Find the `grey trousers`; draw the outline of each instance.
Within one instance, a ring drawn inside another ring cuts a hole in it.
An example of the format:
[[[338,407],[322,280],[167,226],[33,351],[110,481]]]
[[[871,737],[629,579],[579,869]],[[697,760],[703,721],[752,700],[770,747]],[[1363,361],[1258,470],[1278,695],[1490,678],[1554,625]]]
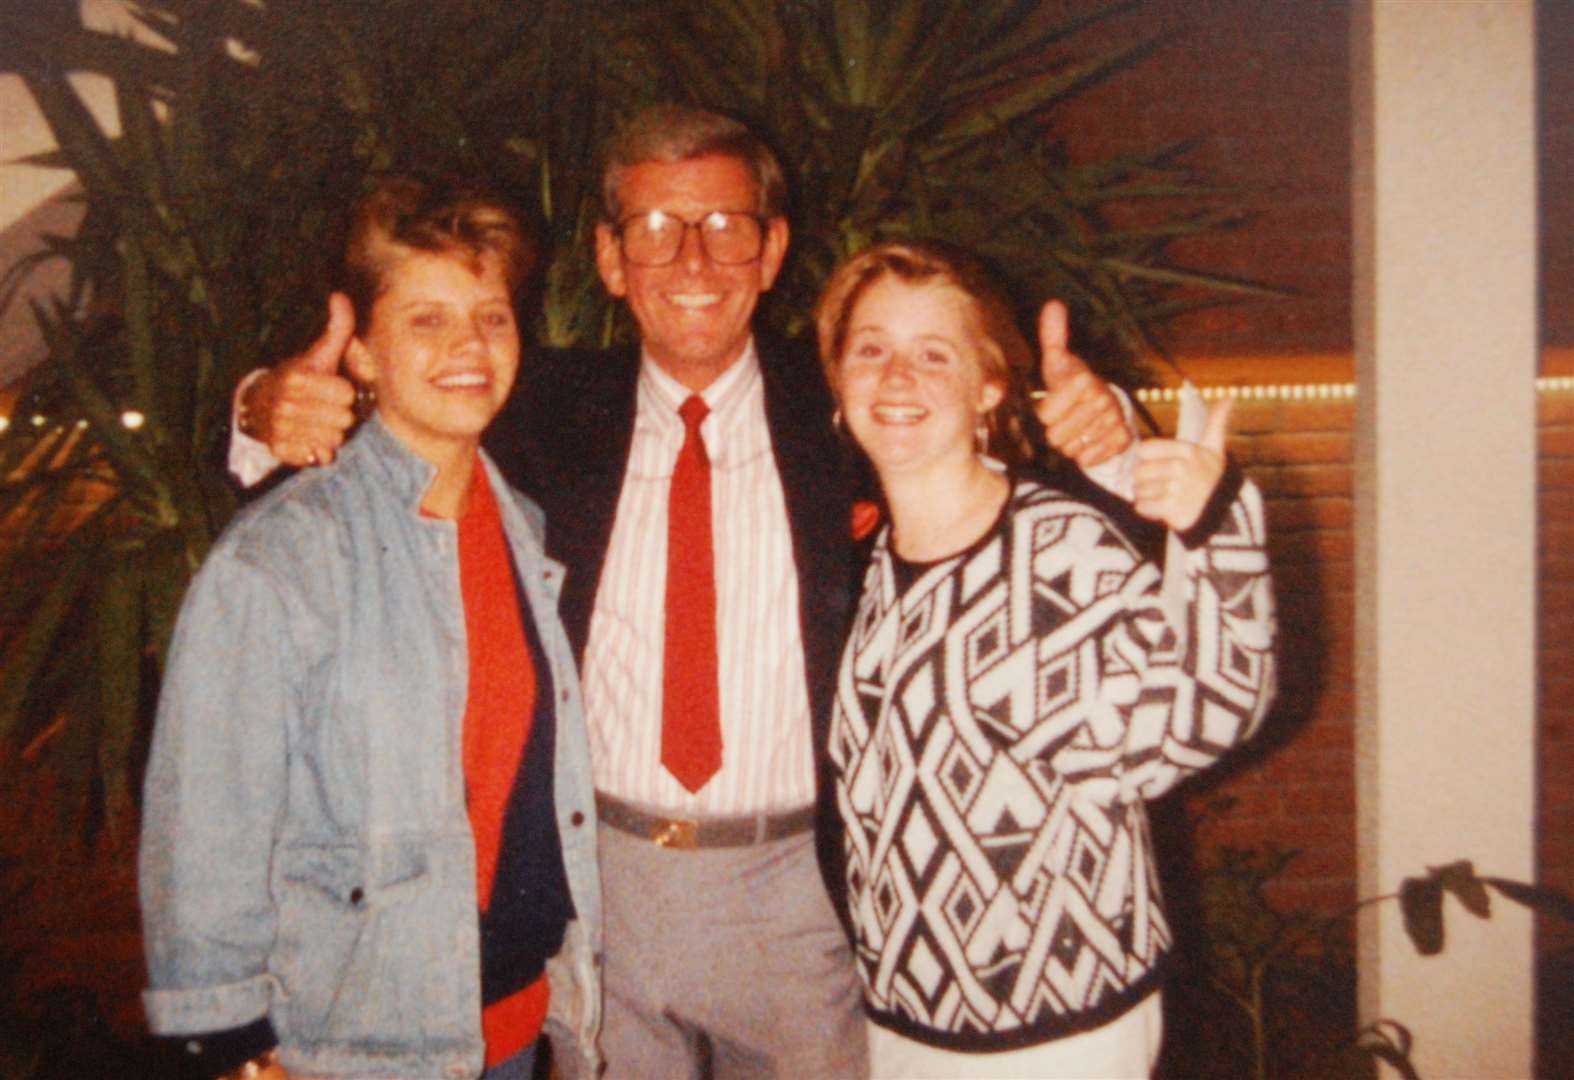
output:
[[[824,890],[810,833],[749,847],[672,851],[602,824],[598,835],[605,915],[603,1052],[609,1080],[659,1080],[757,1078],[859,1080],[869,1074],[861,989],[848,944]]]

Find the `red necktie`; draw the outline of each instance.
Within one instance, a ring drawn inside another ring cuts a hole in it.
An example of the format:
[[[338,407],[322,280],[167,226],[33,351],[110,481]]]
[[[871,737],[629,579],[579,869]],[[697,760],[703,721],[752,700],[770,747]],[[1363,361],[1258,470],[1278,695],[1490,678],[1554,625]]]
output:
[[[711,521],[711,486],[709,461],[698,429],[709,410],[700,396],[690,396],[678,410],[686,425],[684,442],[676,460],[669,495],[668,541],[664,657],[662,764],[689,792],[698,792],[721,767],[722,744],[720,733],[714,563]]]

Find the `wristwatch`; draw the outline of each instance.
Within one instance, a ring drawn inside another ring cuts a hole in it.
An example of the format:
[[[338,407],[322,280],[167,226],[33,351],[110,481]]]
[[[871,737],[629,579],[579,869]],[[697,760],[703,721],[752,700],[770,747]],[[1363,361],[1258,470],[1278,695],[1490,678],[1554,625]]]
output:
[[[254,1080],[261,1075],[263,1071],[277,1064],[278,1058],[277,1048],[273,1048],[220,1075],[216,1080]]]

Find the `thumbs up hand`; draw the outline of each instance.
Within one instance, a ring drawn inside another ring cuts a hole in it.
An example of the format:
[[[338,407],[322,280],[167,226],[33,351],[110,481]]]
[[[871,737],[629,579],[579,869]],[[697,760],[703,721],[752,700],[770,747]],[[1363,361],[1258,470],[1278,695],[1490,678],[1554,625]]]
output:
[[[1035,393],[1035,410],[1050,446],[1085,469],[1098,465],[1127,449],[1133,438],[1120,403],[1112,389],[1088,368],[1085,362],[1069,350],[1068,310],[1062,302],[1052,299],[1042,307],[1039,324],[1042,375],[1045,391]]]
[[[1149,439],[1139,443],[1134,478],[1134,508],[1140,516],[1163,523],[1178,532],[1184,532],[1197,522],[1224,472],[1229,418],[1232,402],[1222,398],[1210,406],[1201,440],[1195,443],[1172,439]]]
[[[239,427],[244,434],[264,442],[277,460],[292,466],[329,464],[354,420],[355,388],[348,380],[338,374],[340,362],[354,330],[354,314],[348,297],[338,292],[329,295],[329,319],[323,332],[304,352],[281,361],[245,385],[238,402]]]

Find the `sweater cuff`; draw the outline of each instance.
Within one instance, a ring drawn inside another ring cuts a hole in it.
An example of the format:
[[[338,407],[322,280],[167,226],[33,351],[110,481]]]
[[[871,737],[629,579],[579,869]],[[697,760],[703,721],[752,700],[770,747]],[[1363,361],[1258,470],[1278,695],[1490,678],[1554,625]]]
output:
[[[1190,528],[1178,535],[1187,549],[1194,550],[1207,544],[1222,524],[1239,495],[1245,480],[1245,473],[1232,456],[1226,456],[1225,469],[1197,520]]]
[[[278,1039],[269,1019],[265,1016],[240,1027],[180,1036],[161,1036],[157,1041],[165,1045],[172,1059],[181,1058],[193,1076],[219,1077],[278,1045]]]

